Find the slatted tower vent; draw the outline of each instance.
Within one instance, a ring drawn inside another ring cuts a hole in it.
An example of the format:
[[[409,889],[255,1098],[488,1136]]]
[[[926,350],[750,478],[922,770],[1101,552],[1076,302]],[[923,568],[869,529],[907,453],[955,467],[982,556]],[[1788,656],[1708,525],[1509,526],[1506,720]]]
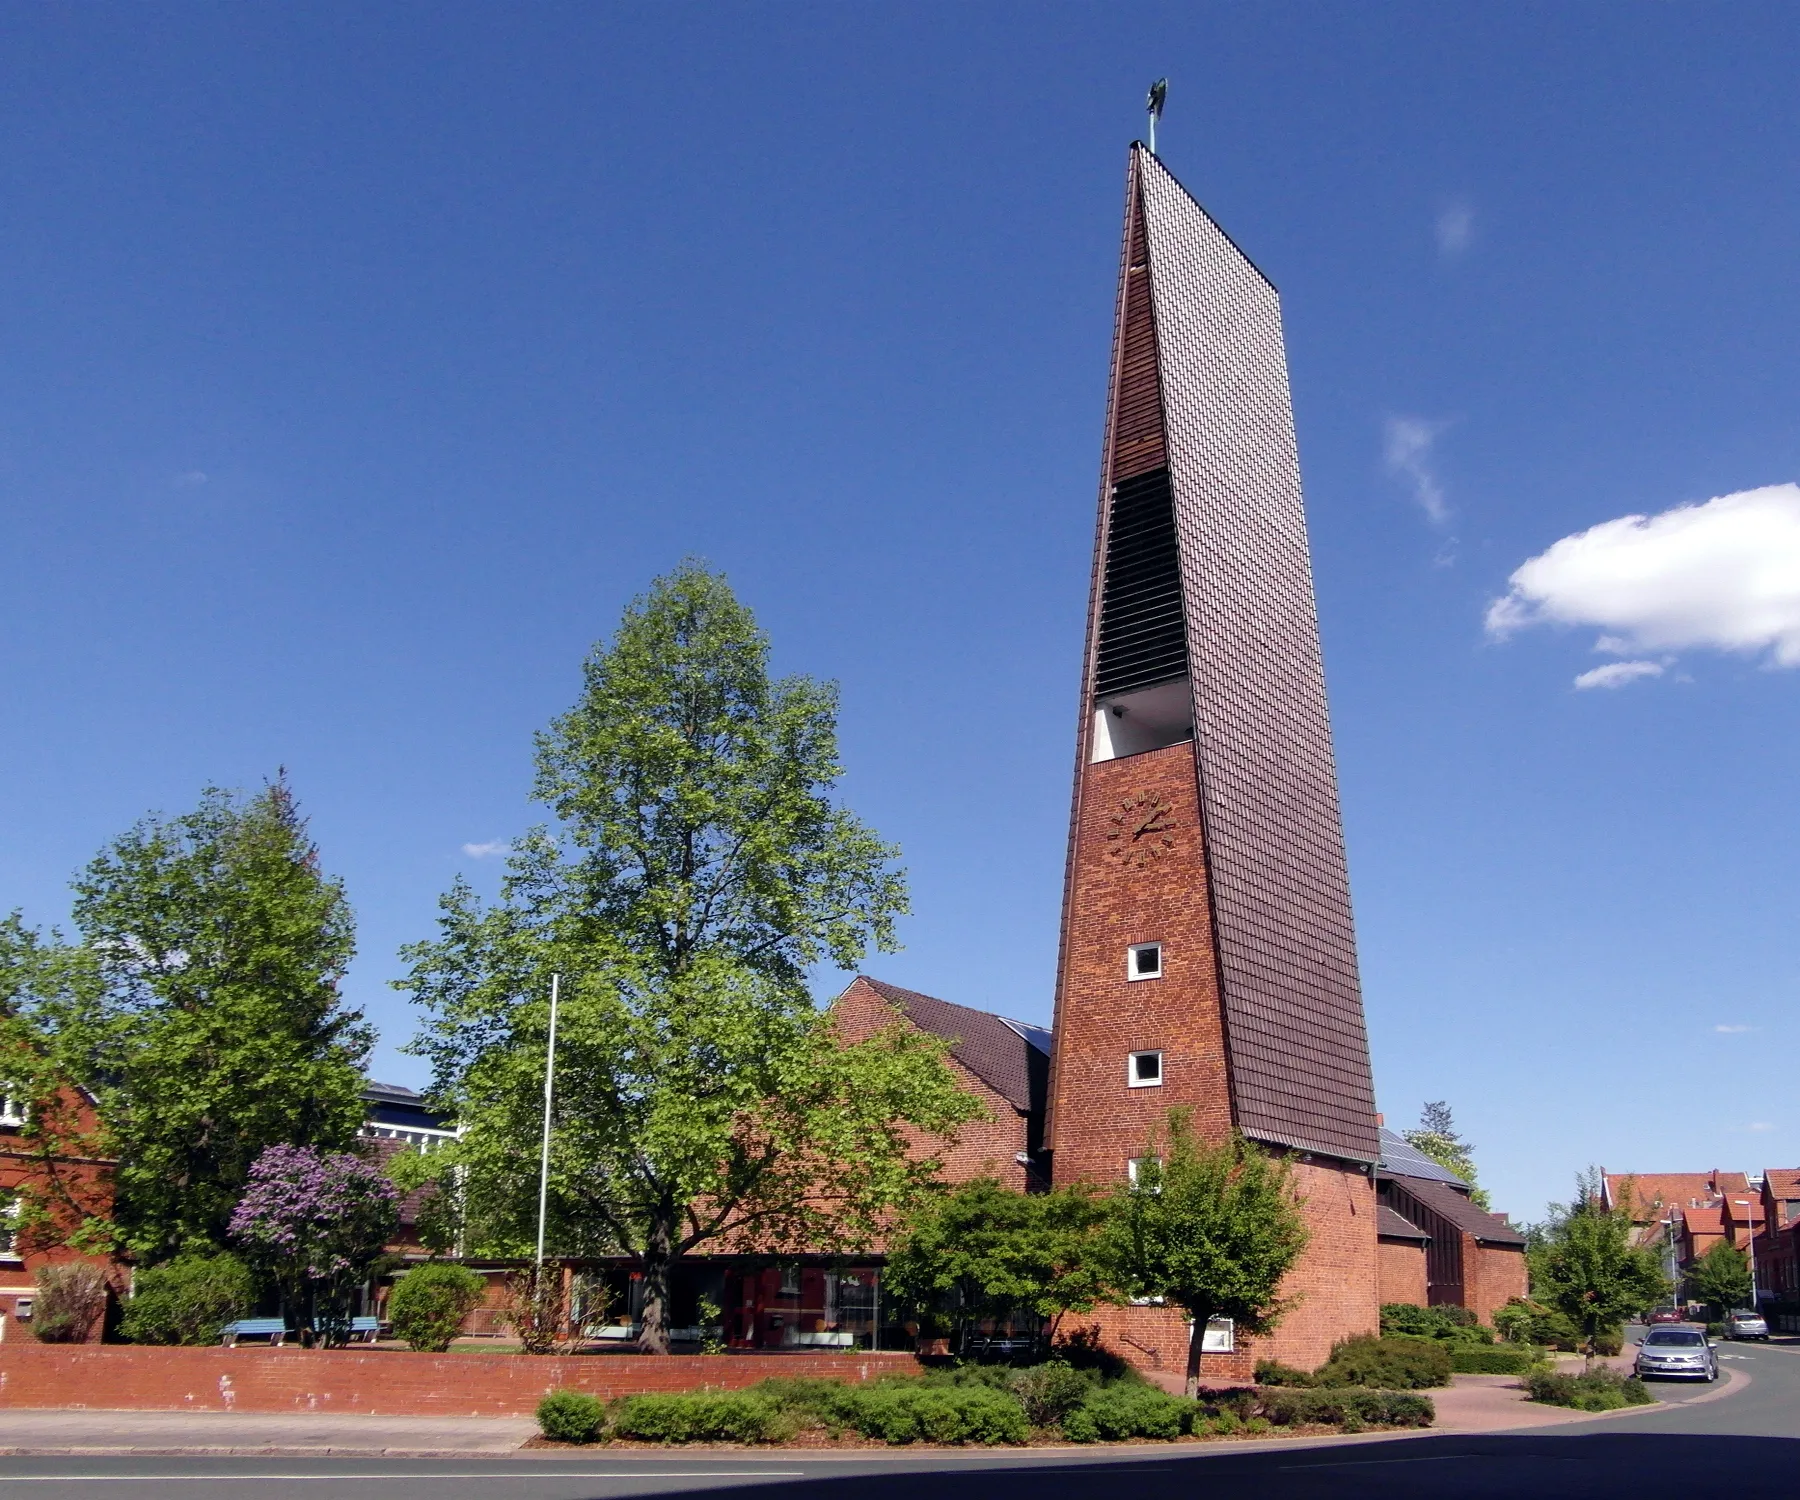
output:
[[[1169,472],[1165,467],[1115,485],[1108,530],[1104,586],[1095,678],[1095,697],[1103,699],[1182,676],[1188,664],[1178,548]]]

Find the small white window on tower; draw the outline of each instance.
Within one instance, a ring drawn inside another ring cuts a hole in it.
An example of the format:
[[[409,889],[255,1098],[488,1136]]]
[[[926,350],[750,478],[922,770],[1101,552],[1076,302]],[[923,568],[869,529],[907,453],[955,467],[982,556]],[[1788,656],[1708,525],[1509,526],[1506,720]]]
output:
[[[26,1122],[26,1109],[23,1099],[13,1097],[0,1087],[0,1127],[22,1128]]]
[[[1161,942],[1131,945],[1128,950],[1128,979],[1133,981],[1160,978],[1163,971]]]
[[[1128,1071],[1128,1084],[1134,1088],[1160,1086],[1163,1082],[1162,1052],[1158,1050],[1130,1053]]]

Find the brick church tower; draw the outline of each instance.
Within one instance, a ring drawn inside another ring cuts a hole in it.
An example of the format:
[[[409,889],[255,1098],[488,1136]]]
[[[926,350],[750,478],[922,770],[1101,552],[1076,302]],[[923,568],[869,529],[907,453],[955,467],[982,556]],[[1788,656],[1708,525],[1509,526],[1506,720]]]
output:
[[[1237,1376],[1264,1354],[1311,1368],[1338,1338],[1377,1327],[1376,1119],[1277,291],[1151,153],[1134,144],[1130,160],[1061,936],[1047,1142],[1056,1183],[1118,1181],[1173,1106],[1190,1107],[1201,1132],[1216,1139],[1231,1129],[1290,1156],[1312,1238],[1284,1293],[1295,1305],[1271,1337],[1207,1355],[1206,1371]],[[1185,1366],[1186,1328],[1177,1310],[1143,1306],[1103,1313],[1105,1336],[1135,1361],[1177,1371]]]

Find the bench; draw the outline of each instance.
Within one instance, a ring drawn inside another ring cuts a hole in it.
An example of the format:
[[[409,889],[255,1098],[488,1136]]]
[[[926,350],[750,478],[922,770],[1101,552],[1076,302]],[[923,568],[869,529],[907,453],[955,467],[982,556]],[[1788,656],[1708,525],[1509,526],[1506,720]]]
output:
[[[242,1338],[269,1338],[271,1347],[279,1347],[283,1344],[287,1331],[284,1318],[245,1318],[228,1324],[223,1328],[223,1343],[225,1347],[235,1347]]]
[[[380,1323],[378,1318],[371,1316],[355,1317],[351,1321],[349,1338],[351,1342],[359,1341],[374,1343],[380,1334]]]

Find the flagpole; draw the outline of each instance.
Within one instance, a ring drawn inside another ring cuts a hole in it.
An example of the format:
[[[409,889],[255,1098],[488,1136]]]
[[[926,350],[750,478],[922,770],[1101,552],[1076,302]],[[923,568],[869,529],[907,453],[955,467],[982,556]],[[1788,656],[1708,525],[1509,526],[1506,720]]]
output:
[[[553,1081],[559,997],[559,974],[552,974],[552,981],[548,1046],[544,1085],[544,1100],[536,1254],[536,1264],[540,1271],[544,1261],[553,1092]]]

